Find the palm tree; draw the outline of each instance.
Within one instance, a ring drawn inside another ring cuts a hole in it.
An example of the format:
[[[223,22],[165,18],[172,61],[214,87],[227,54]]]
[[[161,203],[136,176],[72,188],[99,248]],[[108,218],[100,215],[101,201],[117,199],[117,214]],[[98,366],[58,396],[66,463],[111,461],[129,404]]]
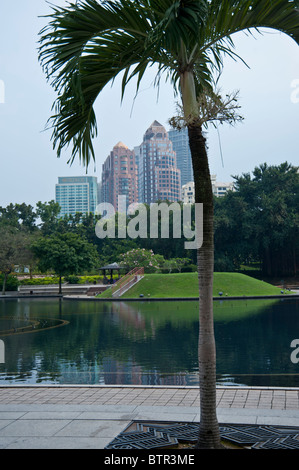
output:
[[[251,32],[260,28],[273,28],[289,35],[298,43],[299,37],[299,19],[298,0],[123,0],[81,0],[65,7],[53,7],[47,26],[40,32],[40,62],[58,95],[54,107],[55,111],[49,122],[53,129],[52,140],[59,157],[63,148],[72,146],[69,164],[77,157],[85,167],[95,158],[92,141],[97,134],[97,125],[93,106],[98,96],[106,85],[122,72],[122,96],[128,83],[134,76],[137,80],[137,89],[148,67],[157,64],[156,84],[158,87],[162,74],[171,82],[181,98],[185,122],[187,126],[193,165],[195,185],[195,203],[203,203],[203,243],[198,252],[199,306],[200,329],[199,334],[199,355],[201,414],[198,447],[215,448],[220,447],[219,427],[216,414],[216,359],[213,323],[212,289],[213,285],[213,200],[206,142],[203,134],[197,99],[202,91],[213,89],[215,73],[220,72],[224,55],[236,56],[232,36],[240,31]]]

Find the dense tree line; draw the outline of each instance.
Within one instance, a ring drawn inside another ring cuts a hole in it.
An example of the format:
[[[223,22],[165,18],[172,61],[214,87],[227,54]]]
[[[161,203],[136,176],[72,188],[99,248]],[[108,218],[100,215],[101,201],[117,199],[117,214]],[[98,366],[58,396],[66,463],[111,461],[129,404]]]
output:
[[[246,264],[255,261],[260,263],[261,272],[265,275],[271,277],[296,275],[298,268],[299,251],[298,238],[299,216],[298,212],[299,204],[299,178],[298,167],[294,167],[286,163],[276,166],[269,166],[265,164],[255,168],[252,175],[248,173],[235,178],[235,192],[228,193],[225,198],[215,199],[215,258],[221,268],[221,263],[229,269],[239,269],[241,264]]]
[[[59,205],[53,201],[43,203],[38,201],[36,208],[25,204],[10,204],[6,208],[0,207],[0,270],[5,278],[13,271],[15,265],[24,265],[45,270],[53,269],[58,275],[73,274],[98,268],[106,263],[119,262],[122,254],[137,248],[151,250],[165,259],[164,268],[169,271],[176,269],[191,269],[196,263],[196,249],[185,249],[185,237],[175,238],[172,233],[173,221],[173,213],[169,211],[169,238],[162,238],[159,228],[158,238],[150,238],[150,208],[147,206],[147,237],[99,238],[96,234],[95,226],[102,217],[92,214],[80,214],[59,218]],[[269,276],[295,276],[298,269],[298,239],[299,175],[297,167],[284,163],[278,166],[259,165],[252,173],[234,177],[236,190],[229,192],[223,197],[214,200],[215,222],[215,271],[231,271],[240,270],[241,266],[257,262],[263,274]],[[188,262],[189,266],[180,266],[173,261],[181,258]],[[194,206],[192,206],[191,218],[194,230]],[[115,217],[116,235],[118,232],[118,218],[117,213]],[[127,216],[127,224],[137,215]],[[161,227],[161,213],[158,220]],[[184,234],[183,224],[180,232]]]

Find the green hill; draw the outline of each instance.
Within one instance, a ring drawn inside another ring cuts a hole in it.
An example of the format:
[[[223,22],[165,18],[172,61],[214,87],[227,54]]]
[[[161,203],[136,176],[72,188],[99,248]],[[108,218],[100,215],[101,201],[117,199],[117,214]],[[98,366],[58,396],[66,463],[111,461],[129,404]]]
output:
[[[183,273],[179,274],[146,274],[143,279],[134,286],[123,295],[124,298],[139,298],[141,294],[145,297],[156,298],[189,298],[198,296],[198,282],[197,273]],[[257,296],[280,295],[281,289],[267,283],[239,273],[220,273],[214,273],[214,277],[213,296],[219,297],[219,292],[223,292],[223,297],[242,296]],[[99,296],[109,298],[109,289]]]

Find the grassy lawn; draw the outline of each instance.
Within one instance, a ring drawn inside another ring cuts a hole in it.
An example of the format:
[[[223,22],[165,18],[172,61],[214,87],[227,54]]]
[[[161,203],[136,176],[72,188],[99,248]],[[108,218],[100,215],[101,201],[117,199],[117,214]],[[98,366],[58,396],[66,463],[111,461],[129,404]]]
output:
[[[161,298],[198,297],[198,288],[197,273],[182,273],[180,274],[148,274],[137,284],[124,294],[123,298],[138,298],[142,293],[144,297]],[[214,273],[214,284],[213,295],[218,296],[220,291],[223,293],[223,297],[228,296],[252,296],[275,295],[282,293],[280,289],[267,283],[250,277],[243,274],[235,273]],[[109,298],[109,290],[99,296]]]

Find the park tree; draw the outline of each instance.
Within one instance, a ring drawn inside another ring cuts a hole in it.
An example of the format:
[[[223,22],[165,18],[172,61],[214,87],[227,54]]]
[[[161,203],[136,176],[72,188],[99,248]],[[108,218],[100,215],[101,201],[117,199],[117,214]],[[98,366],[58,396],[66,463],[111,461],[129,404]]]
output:
[[[162,267],[162,269],[168,271],[170,273],[174,270],[178,269],[177,268],[177,266],[176,259],[172,258],[168,259],[166,259]]]
[[[254,168],[253,172],[234,177],[234,191],[230,191],[223,198],[216,198],[214,203],[215,209],[215,269],[221,271],[228,271],[239,270],[242,264],[248,265],[252,262],[258,263],[263,276],[281,278],[295,276],[298,270],[299,245],[298,240],[299,221],[298,217],[299,179],[298,168],[285,162],[277,166],[264,164]]]
[[[244,226],[251,232],[251,239],[254,244],[255,254],[260,261],[263,275],[271,277],[282,277],[295,276],[298,270],[299,252],[299,219],[298,215],[299,191],[299,168],[285,162],[277,166],[262,164],[254,169],[251,175],[247,173],[235,178],[236,193],[231,198],[246,205],[248,209],[238,221],[243,224],[242,236],[246,237]]]
[[[59,293],[62,293],[62,277],[68,275],[72,274],[76,275],[89,270],[93,268],[98,258],[95,247],[87,242],[84,238],[72,233],[56,233],[46,237],[42,237],[32,245],[32,249],[35,255],[38,259],[38,267],[43,272],[52,271],[59,276]]]
[[[19,219],[20,222],[22,227],[26,230],[31,233],[37,230],[36,223],[37,215],[32,206],[25,203],[20,203],[22,204],[16,204],[15,206],[18,213]]]
[[[257,259],[257,238],[254,230],[255,220],[255,215],[251,205],[251,201],[245,199],[236,191],[230,191],[223,197],[215,197],[214,204],[214,234],[215,252],[214,269],[219,272],[240,270],[242,264],[246,264]]]
[[[180,272],[181,272],[183,267],[188,264],[189,264],[191,260],[188,258],[169,258],[164,261],[163,268],[164,269],[168,270],[169,274],[170,273],[174,270]]]
[[[36,213],[41,222],[40,226],[41,230],[44,235],[48,235],[52,234],[57,230],[58,218],[60,212],[60,208],[59,204],[52,200],[48,202],[44,202],[39,201],[36,205]]]
[[[36,231],[36,220],[37,216],[35,211],[33,207],[24,203],[16,204],[11,203],[6,207],[0,207],[0,226],[12,226],[17,228],[21,228],[30,232]]]
[[[242,31],[251,31],[261,28],[274,28],[290,35],[295,41],[299,42],[299,22],[298,1],[280,0],[177,0],[118,0],[114,1],[82,0],[63,7],[53,7],[48,23],[41,33],[40,60],[48,77],[58,94],[50,124],[53,129],[52,138],[59,157],[68,144],[72,147],[69,162],[72,163],[77,157],[86,167],[95,156],[92,139],[97,135],[97,128],[94,104],[100,92],[122,72],[122,95],[131,78],[137,78],[137,90],[148,67],[157,64],[156,86],[160,82],[163,72],[171,82],[181,98],[184,121],[188,131],[195,183],[195,203],[203,203],[203,244],[198,250],[199,306],[200,327],[199,331],[200,407],[200,428],[197,447],[220,448],[220,436],[216,413],[216,357],[213,316],[213,278],[214,256],[213,225],[213,197],[206,141],[203,132],[203,122],[200,113],[201,96],[207,89],[211,91],[214,87],[213,79],[221,70],[224,54],[235,56],[233,45],[233,35]]]
[[[19,227],[19,215],[14,204],[12,203],[11,203],[5,207],[0,207],[0,225],[3,226],[9,226],[17,228]]]
[[[14,272],[17,265],[22,265],[27,263],[31,255],[30,245],[31,241],[31,237],[26,232],[11,226],[0,226],[0,271],[3,275],[2,288],[2,295],[5,295],[7,278],[10,274]]]
[[[144,248],[136,248],[120,255],[119,258],[121,266],[125,267],[127,270],[131,270],[137,267],[143,267],[152,272],[159,270],[164,263],[164,259],[162,255],[155,255],[152,250],[147,250]]]

